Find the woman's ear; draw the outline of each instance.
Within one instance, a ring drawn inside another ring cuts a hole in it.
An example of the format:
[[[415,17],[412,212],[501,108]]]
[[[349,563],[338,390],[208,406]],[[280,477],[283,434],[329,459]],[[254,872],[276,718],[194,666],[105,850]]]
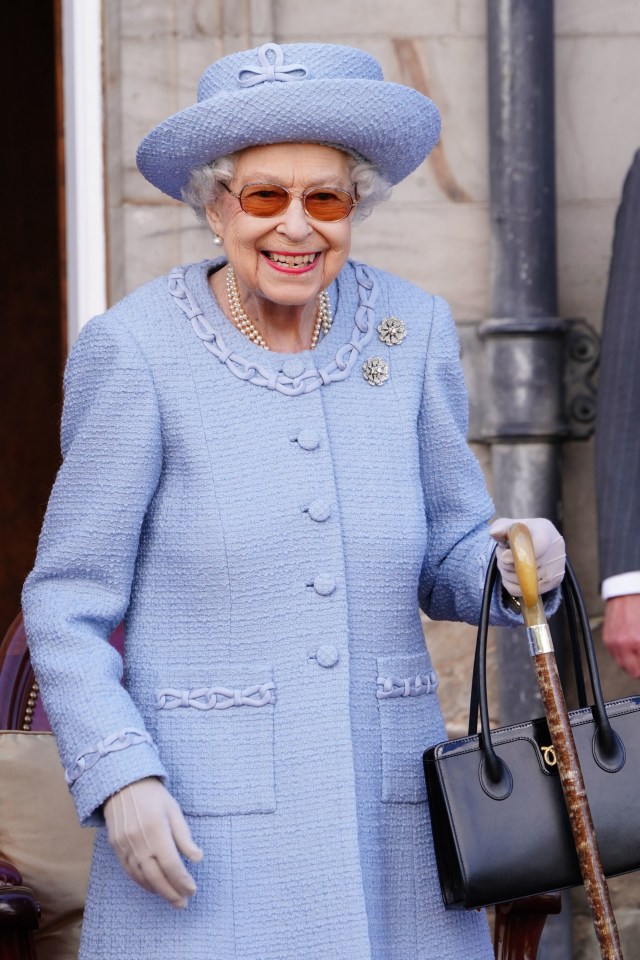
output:
[[[207,222],[214,235],[222,238],[223,236],[222,218],[219,209],[221,200],[219,199],[213,201],[205,206],[205,214]]]

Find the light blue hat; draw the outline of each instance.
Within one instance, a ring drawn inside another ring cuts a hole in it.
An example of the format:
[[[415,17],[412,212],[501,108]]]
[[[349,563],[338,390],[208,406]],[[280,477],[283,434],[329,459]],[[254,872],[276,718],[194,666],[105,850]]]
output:
[[[250,146],[284,142],[319,142],[352,149],[377,166],[380,173],[393,185],[403,179],[420,164],[436,144],[440,133],[440,114],[433,102],[412,88],[384,81],[380,65],[371,55],[352,47],[326,44],[271,44],[233,54],[212,63],[200,78],[197,103],[172,116],[154,128],[138,147],[137,164],[144,177],[169,196],[180,200],[192,169],[216,158]]]

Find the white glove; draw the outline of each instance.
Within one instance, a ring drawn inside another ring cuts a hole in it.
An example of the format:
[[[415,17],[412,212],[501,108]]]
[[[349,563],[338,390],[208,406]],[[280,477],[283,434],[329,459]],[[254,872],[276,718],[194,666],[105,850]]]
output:
[[[180,853],[193,862],[199,861],[203,854],[193,841],[190,831],[178,804],[157,777],[150,777],[132,783],[107,799],[103,808],[110,843],[130,877],[147,891],[164,897],[174,908],[186,908],[187,898],[196,892],[196,885],[181,860]]]
[[[507,533],[512,524],[519,522],[527,526],[531,535],[536,561],[539,594],[542,594],[552,590],[560,584],[564,576],[566,555],[564,539],[552,523],[544,518],[531,518],[519,520],[508,518],[499,518],[493,522],[489,529],[490,535],[498,541],[497,554],[498,567],[505,588],[512,596],[519,597],[522,593],[515,571],[515,566],[511,550],[507,544]]]

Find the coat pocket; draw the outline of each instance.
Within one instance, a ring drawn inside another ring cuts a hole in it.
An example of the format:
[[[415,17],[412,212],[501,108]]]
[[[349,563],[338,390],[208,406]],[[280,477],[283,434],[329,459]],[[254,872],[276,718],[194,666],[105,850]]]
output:
[[[276,805],[274,774],[274,716],[276,693],[272,665],[252,662],[228,665],[201,684],[170,682],[156,690],[157,740],[161,758],[169,774],[168,786],[187,815],[216,816],[274,812]]]
[[[426,792],[422,763],[422,754],[429,739],[444,730],[438,701],[435,695],[438,683],[427,652],[416,655],[400,655],[377,658],[377,697],[381,736],[382,778],[381,801],[387,803],[420,803],[426,801]]]

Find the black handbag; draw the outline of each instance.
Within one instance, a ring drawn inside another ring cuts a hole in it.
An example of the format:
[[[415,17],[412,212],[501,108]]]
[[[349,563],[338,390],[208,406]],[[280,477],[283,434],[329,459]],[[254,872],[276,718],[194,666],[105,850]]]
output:
[[[423,759],[438,871],[446,908],[471,909],[579,885],[582,881],[546,719],[538,719],[492,730],[489,725],[486,682],[486,651],[490,601],[497,577],[497,564],[494,550],[485,585],[473,673],[468,737],[433,745],[424,752]],[[563,589],[580,708],[569,713],[606,877],[640,869],[640,696],[633,696],[605,704],[585,605],[571,565],[568,561]],[[580,635],[584,646],[594,704],[588,705],[581,660]],[[482,733],[476,733],[479,706]]]

